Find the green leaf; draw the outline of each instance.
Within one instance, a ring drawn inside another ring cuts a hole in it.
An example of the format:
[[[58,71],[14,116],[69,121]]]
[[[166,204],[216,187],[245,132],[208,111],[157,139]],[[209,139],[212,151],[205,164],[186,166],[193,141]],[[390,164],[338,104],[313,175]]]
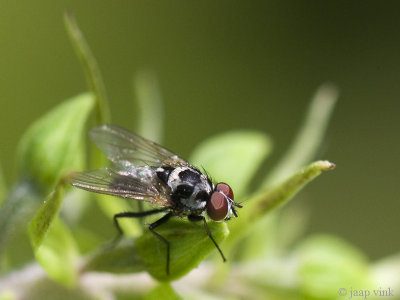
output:
[[[268,187],[275,185],[289,177],[293,173],[303,166],[307,164],[314,159],[315,155],[319,148],[323,140],[326,129],[329,122],[330,116],[333,110],[338,97],[338,91],[336,87],[330,84],[325,84],[320,86],[311,102],[303,124],[288,151],[273,170],[268,175],[261,186]]]
[[[63,224],[59,218],[56,218],[39,247],[35,248],[35,256],[37,260],[46,272],[50,278],[67,287],[74,287],[76,284],[78,275],[77,273],[78,253],[76,244],[74,239],[67,227]]]
[[[307,184],[322,173],[324,171],[329,170],[335,167],[333,163],[326,161],[317,161],[305,167],[277,186],[269,189],[266,189],[253,195],[250,199],[243,204],[243,207],[240,211],[240,217],[230,221],[230,226],[231,234],[229,240],[237,239],[242,234],[246,231],[266,214],[286,203],[291,199]]]
[[[22,138],[18,150],[18,157],[20,176],[38,184],[45,195],[54,186],[62,174],[74,169],[82,169],[84,162],[84,152],[82,140],[82,136],[86,122],[93,105],[93,97],[89,94],[82,94],[62,103],[31,125]]]
[[[336,299],[339,289],[343,288],[347,290],[351,288],[360,289],[366,289],[373,288],[368,263],[365,255],[351,245],[339,238],[327,235],[318,235],[305,240],[298,248],[295,253],[299,261],[298,276],[299,274],[299,289],[303,295],[312,299]]]
[[[194,223],[175,219],[157,228],[156,231],[170,242],[170,275],[166,275],[166,246],[148,230],[141,237],[137,239],[135,246],[148,272],[155,278],[161,281],[168,281],[176,279],[184,275],[194,268],[208,255],[213,252],[218,251],[206,233],[203,223],[199,222]],[[229,232],[225,223],[210,222],[208,225],[213,237],[223,251],[222,242],[227,236]]]
[[[270,152],[272,147],[270,139],[265,134],[252,131],[231,131],[233,132],[224,133],[208,139],[199,145],[192,154],[190,160],[195,165],[204,167],[209,174],[213,177],[214,181],[222,181],[227,183],[232,187],[235,196],[235,200],[241,202],[240,198],[244,194],[249,182],[252,178],[262,162]]]
[[[11,190],[0,211],[0,252],[5,247],[7,238],[15,235],[21,230],[22,226],[26,226],[26,220],[30,220],[44,198],[51,191],[58,180],[67,172],[72,169],[82,169],[84,162],[84,150],[82,136],[85,124],[93,105],[93,98],[88,94],[82,94],[62,103],[32,124],[22,138],[18,147],[18,159],[20,179],[16,187]]]
[[[67,12],[64,16],[64,22],[74,48],[85,72],[86,77],[90,90],[95,97],[96,103],[95,101],[96,106],[95,110],[96,116],[96,124],[110,123],[110,115],[108,102],[106,92],[100,70],[93,54],[83,34],[79,28],[75,19],[71,13]]]
[[[179,300],[184,299],[178,295],[174,290],[170,284],[164,283],[162,283],[157,286],[149,293],[148,293],[144,299],[147,300],[155,300],[162,299],[175,300]]]
[[[64,193],[64,184],[60,182],[56,187],[54,191],[49,195],[34,217],[30,222],[28,227],[28,231],[29,235],[34,251],[38,250],[47,234],[52,223],[57,217],[61,206]]]
[[[77,255],[77,247],[74,239],[69,231],[57,217],[58,213],[60,209],[64,192],[63,182],[56,186],[56,190],[49,195],[45,202],[34,217],[29,224],[28,231],[32,246],[37,260],[46,271],[49,277],[66,286],[74,286],[77,278],[75,262]]]
[[[158,142],[162,141],[163,129],[163,104],[156,76],[153,72],[146,70],[137,73],[133,81],[134,89],[136,96],[136,101],[138,110],[137,117],[138,120],[137,125],[137,133],[153,141]]]

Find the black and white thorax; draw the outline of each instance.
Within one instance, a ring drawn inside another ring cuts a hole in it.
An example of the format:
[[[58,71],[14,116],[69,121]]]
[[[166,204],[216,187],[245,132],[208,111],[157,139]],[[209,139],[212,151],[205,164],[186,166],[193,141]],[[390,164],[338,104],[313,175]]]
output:
[[[189,167],[178,167],[174,168],[169,166],[163,166],[156,169],[156,173],[159,179],[170,188],[170,193],[172,209],[178,217],[179,216],[200,215],[206,208],[208,202],[214,189],[214,185],[208,177],[195,168]]]

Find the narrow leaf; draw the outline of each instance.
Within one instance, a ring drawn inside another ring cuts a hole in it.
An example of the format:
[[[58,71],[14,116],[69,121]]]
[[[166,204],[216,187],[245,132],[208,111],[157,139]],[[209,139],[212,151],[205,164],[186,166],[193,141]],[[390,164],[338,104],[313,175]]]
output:
[[[286,203],[290,200],[307,184],[322,173],[323,171],[330,170],[336,166],[332,163],[327,161],[317,161],[302,169],[280,184],[272,188],[264,190],[255,194],[247,201],[243,203],[243,207],[240,211],[240,216],[229,223],[231,232],[230,240],[238,238],[240,234],[242,234],[251,227],[251,224],[255,224],[266,214],[272,211]]]
[[[50,227],[57,216],[59,212],[61,205],[64,193],[64,188],[63,183],[59,183],[55,189],[48,197],[34,217],[29,224],[28,230],[31,243],[35,252],[38,250],[48,232]]]
[[[161,281],[167,281],[174,280],[184,275],[197,266],[209,254],[218,250],[207,235],[202,222],[194,223],[181,220],[171,220],[166,224],[161,226],[155,230],[170,243],[170,275],[168,276],[166,272],[166,245],[153,235],[150,231],[146,231],[136,242],[135,247],[148,271],[152,276]],[[213,237],[223,251],[222,242],[227,236],[229,231],[225,223],[210,222],[208,225]]]
[[[86,77],[90,90],[94,94],[96,101],[96,124],[109,123],[110,121],[110,115],[108,102],[106,92],[100,70],[93,54],[83,34],[79,28],[77,22],[72,14],[67,12],[64,16],[65,25],[77,55],[84,69]]]
[[[233,132],[224,133],[208,139],[199,145],[192,154],[190,160],[193,164],[204,168],[212,177],[215,182],[222,181],[228,183],[233,189],[235,196],[235,200],[241,202],[240,198],[244,193],[248,185],[261,163],[267,156],[270,152],[272,147],[270,139],[265,134],[251,131],[231,131]]]
[[[56,218],[49,229],[42,243],[34,251],[36,259],[46,272],[50,278],[67,287],[72,287],[76,285],[77,277],[77,263],[78,253],[76,244],[74,239],[67,227],[63,224],[59,218]]]
[[[60,283],[66,286],[71,286],[75,285],[77,277],[76,272],[75,261],[77,254],[75,242],[70,232],[57,217],[58,213],[60,209],[64,193],[64,183],[61,182],[49,196],[29,224],[28,231],[32,246],[37,260],[45,270],[50,277]]]
[[[299,131],[290,148],[274,169],[268,174],[261,186],[264,189],[276,185],[286,179],[302,166],[307,164],[314,158],[322,143],[325,131],[338,96],[337,88],[329,84],[325,84],[319,88],[311,103],[303,124]],[[251,256],[263,255],[263,252],[267,252],[272,250],[276,251],[277,244],[275,243],[279,240],[279,249],[283,246],[280,232],[278,232],[278,218],[271,219],[271,214],[269,217],[257,223],[257,227],[252,230],[252,234],[247,237],[245,245],[240,251],[240,258],[245,259]],[[286,228],[291,228],[294,233],[300,228],[293,222],[288,222]],[[279,231],[282,227],[282,223],[280,222]]]
[[[293,172],[297,171],[300,167],[309,163],[313,159],[321,144],[332,112],[338,97],[338,92],[337,88],[330,84],[325,84],[320,86],[311,102],[303,124],[300,129],[292,144],[287,152],[278,164],[268,175],[261,186],[266,187],[275,185],[289,177]]]

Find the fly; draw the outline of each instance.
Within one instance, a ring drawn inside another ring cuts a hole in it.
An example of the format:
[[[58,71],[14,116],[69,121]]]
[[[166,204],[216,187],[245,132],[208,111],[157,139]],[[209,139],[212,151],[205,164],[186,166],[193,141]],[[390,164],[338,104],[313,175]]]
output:
[[[73,186],[89,191],[104,194],[142,201],[146,201],[159,207],[153,210],[138,212],[124,212],[115,214],[113,220],[120,235],[123,233],[118,221],[121,218],[139,218],[159,213],[165,213],[162,217],[148,226],[149,230],[166,246],[166,271],[169,275],[170,249],[170,244],[168,240],[154,230],[172,217],[186,217],[191,221],[202,221],[207,234],[219,252],[225,263],[226,259],[222,251],[213,237],[207,225],[205,215],[214,221],[220,221],[229,220],[232,216],[237,217],[236,207],[241,208],[241,205],[233,201],[234,197],[233,192],[229,185],[221,182],[214,185],[208,176],[174,153],[153,142],[123,128],[113,125],[104,125],[93,128],[90,132],[91,137],[95,143],[104,153],[112,163],[109,167],[73,174],[70,181]]]

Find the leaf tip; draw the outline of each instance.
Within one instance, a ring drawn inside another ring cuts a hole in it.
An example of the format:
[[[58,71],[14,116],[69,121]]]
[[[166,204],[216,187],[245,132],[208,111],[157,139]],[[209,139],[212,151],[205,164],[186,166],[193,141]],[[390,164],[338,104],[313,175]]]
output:
[[[318,161],[317,163],[321,170],[331,170],[335,168],[336,166],[336,164],[326,160],[322,161]]]
[[[74,16],[72,12],[73,11],[67,10],[64,12],[64,18],[68,20],[72,20],[70,19],[74,18]]]
[[[64,11],[64,16],[63,14],[64,19],[64,23],[67,29],[70,33],[73,31],[74,27],[76,27],[76,23],[75,16],[71,10],[68,10]]]
[[[319,102],[325,102],[332,103],[336,102],[339,96],[339,90],[337,86],[334,83],[330,82],[326,82],[319,87],[317,91],[315,99]]]

